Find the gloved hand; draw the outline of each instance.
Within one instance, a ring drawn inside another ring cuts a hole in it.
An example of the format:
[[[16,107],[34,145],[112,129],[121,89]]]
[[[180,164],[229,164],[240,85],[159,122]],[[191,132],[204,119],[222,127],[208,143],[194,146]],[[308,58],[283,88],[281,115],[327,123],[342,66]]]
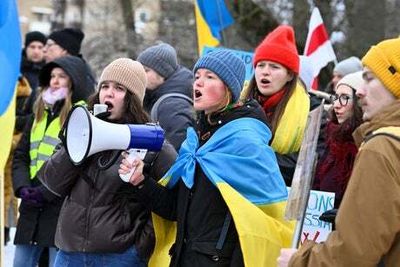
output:
[[[32,206],[35,207],[42,207],[44,203],[44,199],[43,194],[40,189],[39,187],[22,187],[19,192],[21,199],[23,199],[27,204]]]

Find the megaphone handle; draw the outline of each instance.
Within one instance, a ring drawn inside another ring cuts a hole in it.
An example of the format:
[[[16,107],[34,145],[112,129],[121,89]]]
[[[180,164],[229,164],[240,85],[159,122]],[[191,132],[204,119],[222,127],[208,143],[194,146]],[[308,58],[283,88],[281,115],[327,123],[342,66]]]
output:
[[[132,148],[127,151],[128,153],[128,157],[125,159],[127,159],[129,163],[131,163],[137,158],[141,159],[142,160],[144,159],[147,152],[147,149],[138,149]],[[126,174],[121,174],[119,175],[121,179],[125,182],[129,182],[130,178],[134,172],[136,168],[132,168],[130,172]]]

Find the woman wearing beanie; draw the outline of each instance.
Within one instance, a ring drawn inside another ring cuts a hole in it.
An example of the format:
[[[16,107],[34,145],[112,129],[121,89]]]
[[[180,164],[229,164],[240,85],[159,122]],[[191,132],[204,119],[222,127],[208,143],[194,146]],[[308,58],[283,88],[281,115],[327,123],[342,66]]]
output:
[[[298,80],[299,66],[299,58],[295,42],[294,32],[291,26],[281,25],[267,35],[260,45],[256,48],[253,61],[255,70],[254,76],[250,82],[242,98],[255,98],[260,104],[264,110],[273,135],[271,142],[271,146],[276,153],[280,169],[287,185],[290,186],[292,180],[297,159],[297,153],[300,149],[301,143],[303,138],[310,106],[310,100],[306,90]]]
[[[13,184],[15,195],[21,199],[17,229],[14,242],[16,246],[14,260],[14,267],[36,266],[39,258],[44,248],[49,247],[49,266],[53,266],[56,250],[54,242],[54,236],[62,202],[62,198],[53,194],[40,182],[37,175],[39,170],[47,159],[53,154],[56,146],[59,142],[58,134],[73,104],[87,99],[88,95],[94,91],[87,88],[85,81],[79,74],[86,68],[83,62],[79,57],[67,56],[58,59],[44,66],[39,75],[41,90],[34,107],[34,114],[28,122],[21,139],[14,153],[13,164]]]
[[[135,171],[129,181],[137,188],[140,200],[152,209],[156,235],[156,249],[150,261],[151,266],[197,266],[273,266],[281,247],[289,246],[292,233],[292,226],[282,219],[287,196],[287,191],[272,150],[268,145],[271,135],[264,113],[256,101],[252,100],[245,103],[238,102],[245,75],[245,64],[228,50],[217,50],[200,58],[194,67],[195,82],[193,86],[194,108],[199,114],[195,129],[189,127],[186,139],[182,145],[176,162],[159,183],[142,175],[143,162],[138,160],[131,164],[124,159],[120,168],[120,173],[127,173],[134,165]]]
[[[335,93],[332,97],[333,108],[331,118],[326,127],[326,138],[325,151],[318,163],[315,174],[313,189],[335,193],[335,200],[334,207],[338,208],[343,197],[348,181],[350,177],[354,161],[358,150],[356,145],[352,136],[353,131],[362,123],[362,111],[356,95],[356,90],[363,86],[362,72],[360,71],[344,76],[336,85]]]
[[[138,202],[134,187],[130,184],[123,182],[118,173],[118,169],[121,159],[121,151],[110,150],[97,153],[88,158],[81,167],[75,166],[70,160],[63,146],[45,164],[39,173],[40,178],[52,192],[65,199],[61,211],[55,238],[55,243],[59,249],[54,266],[84,266],[88,265],[98,267],[145,266],[154,246],[154,234],[150,217],[150,211]],[[109,64],[103,71],[99,81],[98,90],[91,98],[89,102],[89,108],[93,109],[94,104],[105,104],[109,107],[106,112],[97,115],[110,122],[122,124],[143,124],[149,122],[148,116],[142,108],[142,103],[147,81],[143,66],[139,62],[126,58],[120,58]],[[160,153],[148,152],[144,160],[146,164],[145,168],[146,176],[153,178],[160,177],[169,169],[176,157],[176,153],[171,145],[165,143]]]

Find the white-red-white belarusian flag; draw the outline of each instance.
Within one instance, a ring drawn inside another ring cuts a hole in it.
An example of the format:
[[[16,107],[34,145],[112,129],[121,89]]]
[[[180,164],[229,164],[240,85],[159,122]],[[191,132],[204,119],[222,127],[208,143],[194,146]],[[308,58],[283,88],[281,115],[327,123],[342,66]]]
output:
[[[329,36],[324,25],[319,9],[315,7],[312,12],[309,24],[309,29],[305,46],[304,55],[310,58],[313,66],[314,79],[312,85],[312,89],[317,89],[318,85],[317,77],[321,69],[325,67],[329,62],[334,61],[336,62],[336,56],[329,38]]]

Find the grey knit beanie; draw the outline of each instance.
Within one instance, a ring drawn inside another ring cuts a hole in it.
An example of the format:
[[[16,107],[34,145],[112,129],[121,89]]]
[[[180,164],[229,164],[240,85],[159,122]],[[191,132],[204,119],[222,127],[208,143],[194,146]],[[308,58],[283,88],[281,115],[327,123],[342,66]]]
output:
[[[236,102],[239,98],[244,83],[245,77],[245,66],[244,62],[240,58],[236,56],[231,52],[223,49],[219,49],[211,52],[199,58],[193,69],[194,74],[198,69],[202,68],[210,70],[216,74],[227,86],[231,90],[233,98],[233,102]]]
[[[162,43],[157,45],[149,47],[140,53],[137,60],[145,66],[154,70],[160,75],[166,79],[170,77],[174,73],[178,66],[176,50],[170,45],[166,43]]]
[[[98,85],[100,87],[103,82],[107,81],[111,81],[116,82],[124,86],[132,93],[136,95],[139,99],[142,104],[143,102],[144,96],[147,85],[147,77],[144,68],[140,62],[127,58],[120,58],[115,60],[105,67],[100,77]]]
[[[362,63],[360,59],[354,56],[353,56],[341,61],[335,66],[333,71],[339,73],[342,77],[348,74],[356,72],[362,70]]]

